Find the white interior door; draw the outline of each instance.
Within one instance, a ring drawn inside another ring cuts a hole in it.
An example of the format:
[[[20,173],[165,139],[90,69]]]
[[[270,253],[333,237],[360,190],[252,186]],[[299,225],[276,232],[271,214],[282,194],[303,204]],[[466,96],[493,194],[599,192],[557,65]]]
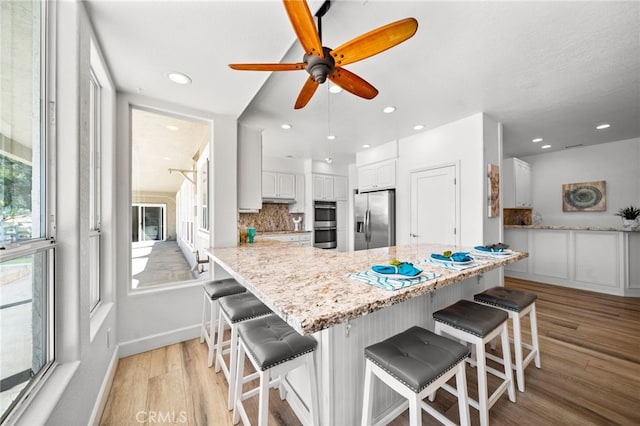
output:
[[[452,165],[411,173],[411,241],[419,243],[432,243],[456,245],[458,240],[456,226],[458,213],[456,199],[456,166]]]

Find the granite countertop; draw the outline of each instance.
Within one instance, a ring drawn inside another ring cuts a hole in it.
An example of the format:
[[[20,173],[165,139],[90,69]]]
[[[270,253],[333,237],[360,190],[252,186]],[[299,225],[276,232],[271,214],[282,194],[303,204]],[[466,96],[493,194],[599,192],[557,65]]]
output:
[[[294,230],[281,230],[279,231],[256,231],[258,236],[259,235],[272,235],[293,234],[298,234],[309,233],[313,231],[301,230],[296,231]]]
[[[504,225],[504,229],[532,229],[555,230],[576,230],[583,231],[581,230],[595,231],[630,232],[640,232],[640,228],[633,230],[621,227],[607,227],[585,226],[561,225]]]
[[[518,252],[505,258],[482,257],[487,263],[460,271],[451,270],[432,265],[420,265],[420,269],[441,274],[438,278],[395,291],[388,291],[345,277],[349,273],[355,273],[370,269],[372,265],[387,264],[394,258],[405,261],[415,261],[428,258],[431,253],[441,253],[446,250],[459,251],[471,251],[464,248],[439,245],[410,245],[349,252],[339,252],[298,246],[257,237],[255,243],[226,248],[210,248],[207,253],[215,261],[301,334],[309,334],[409,299],[527,257],[528,253]]]

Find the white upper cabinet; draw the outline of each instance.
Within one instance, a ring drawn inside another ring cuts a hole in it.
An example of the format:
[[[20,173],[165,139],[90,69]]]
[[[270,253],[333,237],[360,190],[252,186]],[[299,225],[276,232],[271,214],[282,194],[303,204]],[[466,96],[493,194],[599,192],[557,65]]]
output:
[[[531,197],[531,165],[517,158],[510,158],[503,161],[503,202],[504,208],[529,208],[532,206]]]
[[[343,176],[334,176],[334,196],[336,201],[346,201],[347,199],[348,186],[347,183],[347,178]]]
[[[335,200],[334,195],[333,180],[333,176],[314,174],[313,177],[313,200],[322,200],[331,201]]]
[[[262,198],[267,199],[295,199],[296,193],[296,177],[294,174],[263,171],[262,174]]]
[[[261,190],[262,184],[262,136],[260,131],[242,126],[239,126],[238,131],[238,207],[239,211],[248,211],[255,212],[262,208],[262,194]]]
[[[297,174],[295,177],[295,202],[289,206],[289,213],[305,213],[305,177],[301,174]]]
[[[313,200],[333,201],[340,200],[347,200],[347,178],[343,176],[338,176],[317,174],[313,174]]]
[[[383,189],[391,189],[396,187],[396,160],[394,159],[369,165],[358,167],[358,187],[361,192]]]

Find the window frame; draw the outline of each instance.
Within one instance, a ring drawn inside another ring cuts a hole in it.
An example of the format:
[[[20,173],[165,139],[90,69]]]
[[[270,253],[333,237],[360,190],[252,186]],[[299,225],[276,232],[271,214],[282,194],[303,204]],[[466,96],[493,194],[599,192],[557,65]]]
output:
[[[13,242],[0,245],[0,263],[28,256],[43,254],[42,271],[43,282],[41,288],[45,294],[42,304],[44,315],[46,336],[43,340],[46,347],[44,351],[45,357],[43,364],[19,393],[4,412],[0,412],[0,423],[9,423],[20,416],[57,365],[56,348],[57,335],[55,331],[56,324],[55,295],[56,228],[56,120],[55,85],[55,6],[48,2],[34,1],[32,2],[39,5],[39,10],[32,15],[39,14],[39,22],[33,29],[38,28],[38,83],[38,104],[39,121],[37,129],[37,141],[40,154],[37,162],[32,162],[32,168],[37,168],[36,173],[32,171],[32,182],[37,179],[40,185],[37,203],[39,207],[38,224],[32,223],[32,234],[29,240]],[[35,266],[32,266],[32,280],[38,279],[35,273]],[[33,231],[35,225],[39,230],[35,239]],[[36,264],[35,257],[32,265]]]

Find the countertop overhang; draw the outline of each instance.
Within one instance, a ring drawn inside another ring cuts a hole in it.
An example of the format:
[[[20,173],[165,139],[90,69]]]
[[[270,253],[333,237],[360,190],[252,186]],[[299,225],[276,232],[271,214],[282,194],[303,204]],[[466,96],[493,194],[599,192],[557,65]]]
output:
[[[565,225],[544,225],[540,224],[538,225],[504,225],[504,229],[531,229],[554,230],[562,230],[585,231],[597,231],[620,232],[640,232],[640,227],[634,230],[622,227],[605,227],[587,226]]]
[[[472,251],[468,248],[439,245],[408,245],[349,252],[338,252],[309,247],[303,247],[257,237],[255,243],[223,248],[210,248],[206,253],[233,277],[301,334],[310,334],[404,301],[528,257],[526,252],[514,252],[512,256],[503,258],[483,257],[484,264],[460,271],[450,270],[433,265],[419,265],[422,270],[441,274],[438,278],[395,291],[386,291],[359,281],[347,278],[347,274],[364,271],[377,264],[388,264],[390,260],[415,261],[428,258],[431,253],[441,253],[447,250],[458,251]]]

